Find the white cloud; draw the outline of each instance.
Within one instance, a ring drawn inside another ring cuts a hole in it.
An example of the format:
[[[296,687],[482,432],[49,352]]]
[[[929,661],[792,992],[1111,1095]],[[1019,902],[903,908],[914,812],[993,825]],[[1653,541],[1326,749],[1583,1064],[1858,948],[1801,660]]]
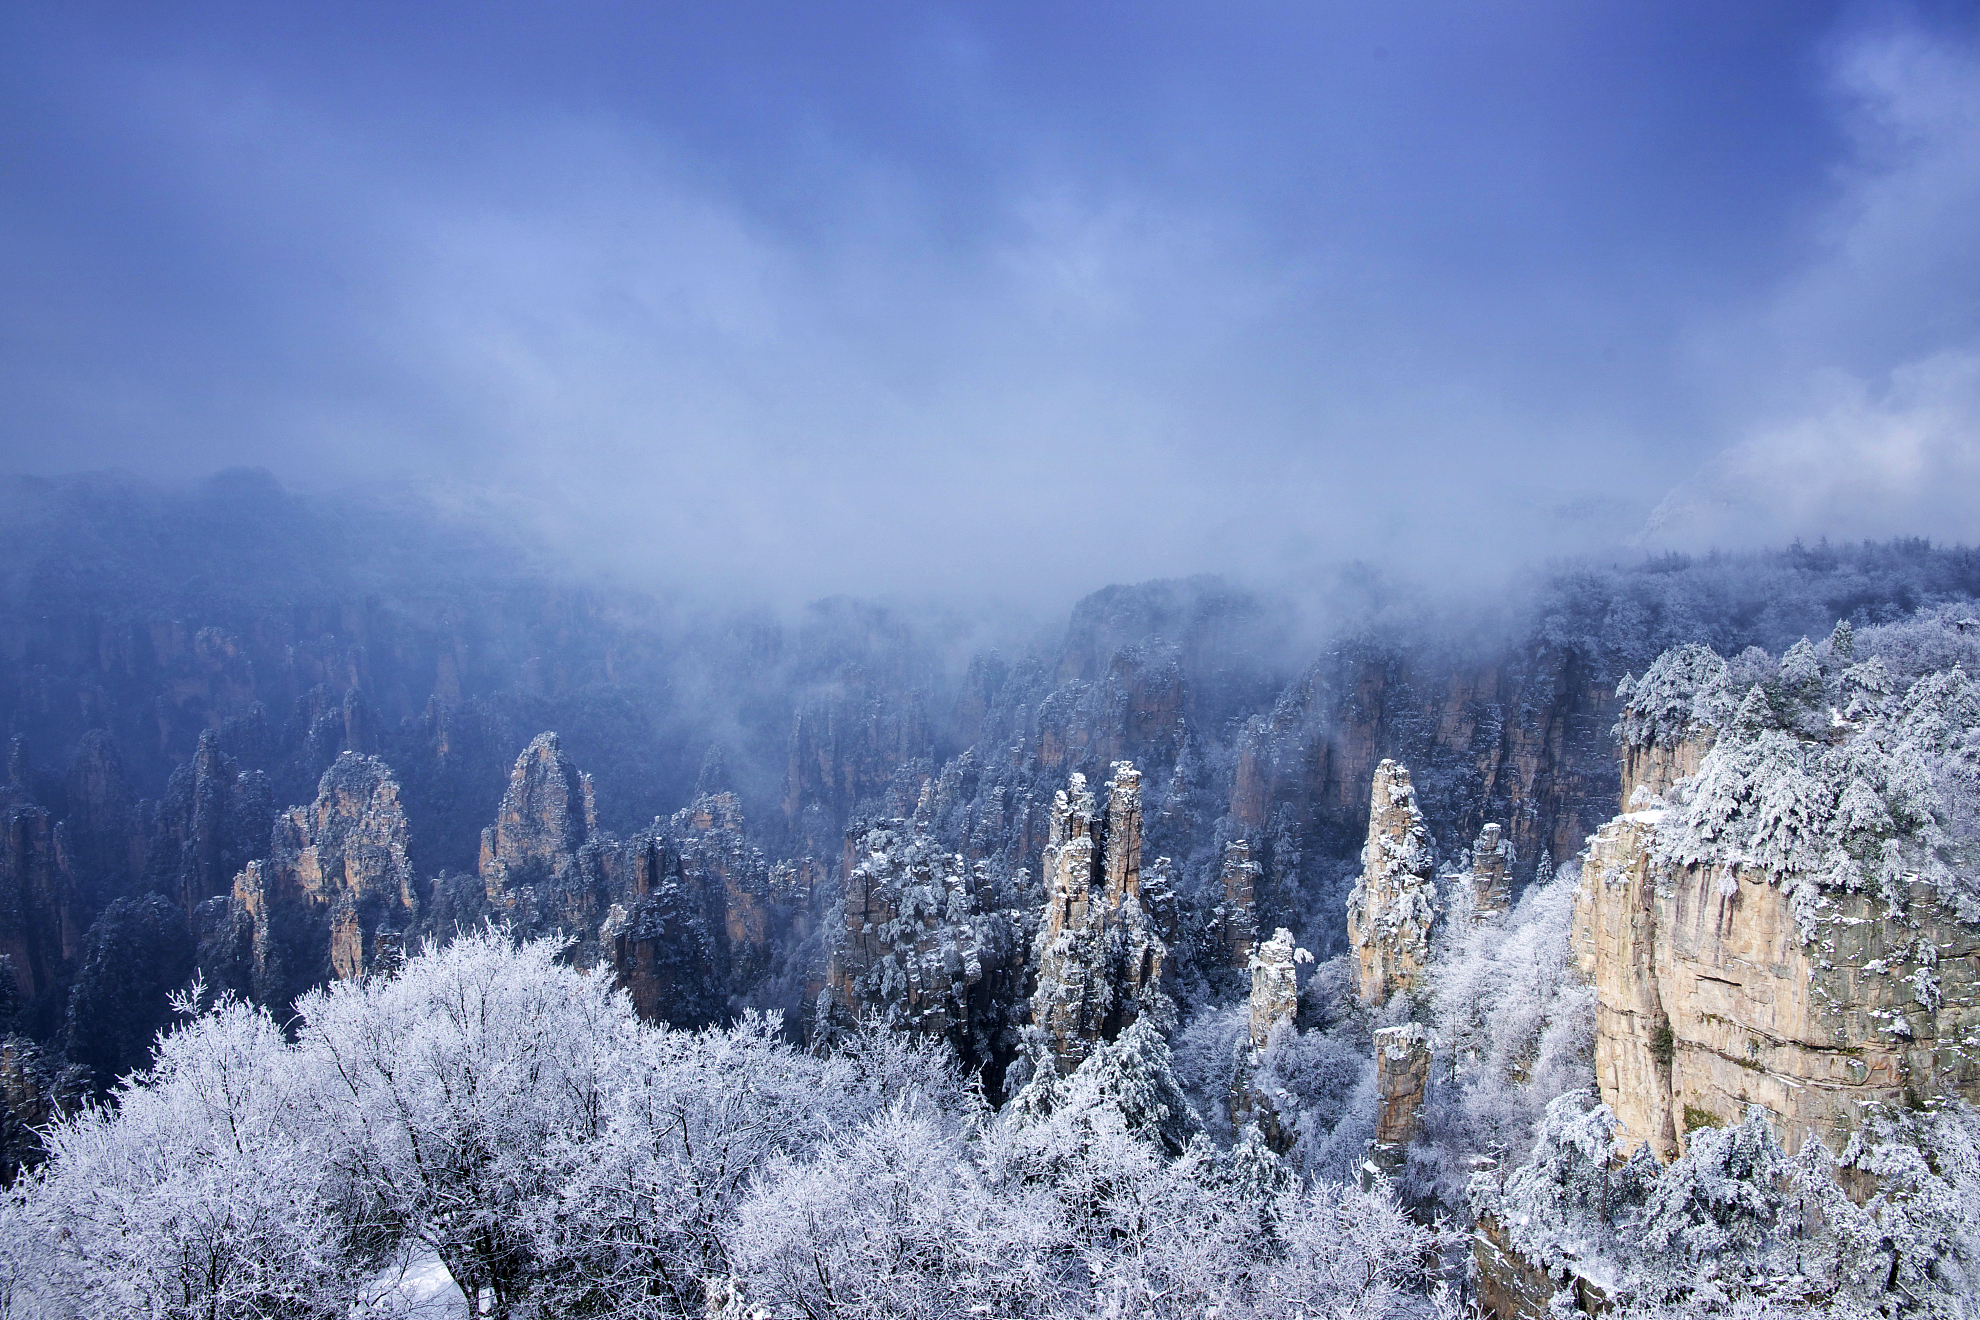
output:
[[[1853,156],[1836,174],[1837,194],[1818,229],[1820,239],[1810,263],[1754,315],[1716,326],[1695,350],[1715,363],[1738,439],[1659,503],[1637,540],[1645,545],[1696,547],[1777,543],[1793,536],[1850,539],[1913,535],[1980,541],[1980,270],[1972,259],[1980,244],[1980,50],[1910,28],[1857,39],[1842,46],[1833,72]]]
[[[1719,455],[1699,475],[1670,493],[1651,514],[1640,540],[1649,545],[1726,546],[1825,536],[1839,541],[1913,534],[1969,542],[1980,540],[1980,353],[1953,349],[1892,371],[1884,388],[1873,391],[1858,379],[1839,375],[1829,381],[1823,406],[1806,416],[1754,436]]]

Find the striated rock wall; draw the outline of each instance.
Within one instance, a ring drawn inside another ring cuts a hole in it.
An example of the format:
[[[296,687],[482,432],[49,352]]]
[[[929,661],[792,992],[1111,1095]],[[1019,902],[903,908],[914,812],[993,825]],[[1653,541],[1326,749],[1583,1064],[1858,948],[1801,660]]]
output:
[[[1238,743],[1229,807],[1235,822],[1256,829],[1285,809],[1322,851],[1348,853],[1361,838],[1368,794],[1381,760],[1390,758],[1412,766],[1419,800],[1433,834],[1453,849],[1487,821],[1501,821],[1518,857],[1513,888],[1522,888],[1543,856],[1570,857],[1611,810],[1617,783],[1612,739],[1614,697],[1611,683],[1584,653],[1544,643],[1510,651],[1485,664],[1471,656],[1404,650],[1370,641],[1337,647],[1285,690],[1268,714],[1250,721]]]
[[[80,1108],[87,1096],[87,1079],[82,1069],[64,1066],[31,1040],[10,1033],[0,1039],[0,1187],[11,1186],[23,1169],[40,1162],[44,1153],[39,1133],[43,1126]]]
[[[610,962],[642,1016],[683,1026],[699,1026],[718,1020],[733,1007],[733,998],[775,969],[781,956],[801,945],[811,930],[821,896],[829,886],[826,866],[811,856],[772,865],[747,838],[741,803],[732,792],[705,793],[668,820],[623,841],[602,835],[588,841],[573,863],[591,892],[604,895],[610,907],[598,928],[574,928],[575,956]]]
[[[1669,865],[1656,859],[1653,843],[1664,813],[1649,809],[1618,817],[1592,838],[1573,925],[1577,959],[1597,991],[1596,1065],[1599,1088],[1633,1140],[1667,1160],[1682,1152],[1687,1128],[1737,1123],[1749,1103],[1763,1106],[1790,1152],[1812,1135],[1840,1151],[1871,1105],[1902,1105],[1949,1093],[1980,1101],[1980,929],[1956,920],[1929,885],[1915,884],[1902,910],[1868,893],[1830,893],[1821,908],[1815,942],[1804,942],[1785,886],[1763,869]]]
[[[1383,1004],[1396,992],[1417,988],[1430,958],[1430,936],[1435,917],[1434,853],[1407,769],[1387,759],[1376,768],[1362,874],[1347,903],[1348,940],[1356,958],[1358,995],[1366,1004]]]
[[[1031,1002],[1032,1021],[1043,1030],[1061,1073],[1071,1073],[1099,1040],[1112,1040],[1157,1000],[1167,948],[1142,906],[1140,891],[1140,774],[1130,762],[1115,762],[1103,812],[1077,772],[1055,799],[1043,865],[1047,904],[1034,949],[1038,980]]]
[[[0,953],[10,961],[16,991],[23,1001],[34,1001],[55,991],[80,949],[87,920],[78,892],[65,832],[47,809],[14,795],[0,801]]]
[[[1669,745],[1659,742],[1641,744],[1625,740],[1621,747],[1621,800],[1624,810],[1632,810],[1664,796],[1680,781],[1696,775],[1714,740],[1709,730],[1700,730],[1693,736]]]

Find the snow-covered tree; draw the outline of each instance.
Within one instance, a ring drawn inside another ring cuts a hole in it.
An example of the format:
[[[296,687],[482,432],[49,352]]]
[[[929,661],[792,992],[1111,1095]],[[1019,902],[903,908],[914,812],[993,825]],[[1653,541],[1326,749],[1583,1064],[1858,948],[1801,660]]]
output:
[[[181,1320],[238,1320],[336,1314],[364,1301],[363,1286],[386,1239],[374,1205],[349,1193],[324,1161],[320,1133],[283,1035],[265,1011],[228,997],[161,1036],[152,1070],[120,1082],[109,1107],[91,1107],[45,1131],[49,1161],[13,1189],[0,1216],[1,1298],[10,1317],[123,1316]]]
[[[399,977],[341,981],[299,1000],[298,1056],[309,1082],[324,1160],[355,1198],[375,1204],[413,1239],[435,1252],[471,1297],[486,1289],[500,1312],[523,1296],[535,1264],[525,1213],[534,1200],[554,1193],[566,1147],[593,1141],[604,1131],[638,1026],[627,998],[602,979],[564,966],[547,940],[514,946],[502,932],[485,928],[408,961]]]

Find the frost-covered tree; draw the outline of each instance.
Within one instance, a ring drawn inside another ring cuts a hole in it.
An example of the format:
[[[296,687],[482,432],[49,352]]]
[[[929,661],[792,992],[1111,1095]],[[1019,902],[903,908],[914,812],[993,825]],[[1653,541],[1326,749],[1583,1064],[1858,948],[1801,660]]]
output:
[[[399,977],[336,982],[299,1000],[298,1058],[309,1081],[324,1159],[355,1197],[374,1203],[412,1239],[435,1252],[471,1297],[486,1289],[500,1312],[520,1298],[534,1269],[526,1212],[533,1199],[551,1194],[563,1169],[559,1154],[571,1144],[592,1142],[604,1131],[637,1023],[625,996],[602,979],[564,966],[548,941],[513,946],[502,932],[485,928],[408,961]]]
[[[322,1133],[283,1035],[265,1011],[228,997],[198,1015],[183,997],[178,1004],[189,1020],[161,1036],[153,1069],[119,1083],[110,1106],[93,1106],[45,1131],[49,1161],[14,1187],[0,1213],[0,1297],[6,1316],[156,1317],[160,1320],[236,1320],[340,1314],[364,1300],[362,1284],[386,1240],[374,1204],[349,1192],[323,1158]]]

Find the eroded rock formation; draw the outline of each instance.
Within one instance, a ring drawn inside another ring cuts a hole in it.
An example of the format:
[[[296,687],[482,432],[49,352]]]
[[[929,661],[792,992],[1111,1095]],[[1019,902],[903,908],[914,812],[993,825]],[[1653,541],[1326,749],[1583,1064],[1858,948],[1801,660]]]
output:
[[[0,1186],[10,1186],[23,1169],[39,1162],[44,1155],[38,1129],[80,1107],[88,1091],[85,1069],[64,1066],[32,1040],[11,1033],[0,1039]]]
[[[1430,936],[1435,917],[1434,851],[1406,768],[1386,759],[1376,768],[1362,874],[1348,901],[1348,937],[1357,962],[1359,996],[1365,1004],[1382,1005],[1395,993],[1416,988],[1430,959]]]
[[[1377,1099],[1376,1130],[1369,1150],[1368,1163],[1386,1175],[1395,1175],[1404,1165],[1407,1146],[1420,1129],[1422,1108],[1428,1082],[1432,1053],[1429,1033],[1421,1024],[1409,1023],[1378,1030],[1374,1033]]]
[[[9,959],[19,997],[30,1002],[52,993],[79,951],[87,922],[76,884],[65,832],[47,809],[28,799],[15,783],[0,789],[0,954]]]
[[[1100,1040],[1112,1040],[1143,1012],[1166,1000],[1159,984],[1167,949],[1142,906],[1140,890],[1140,774],[1130,762],[1115,762],[1102,812],[1081,774],[1072,774],[1067,788],[1055,796],[1043,864],[1046,895],[1045,916],[1034,947],[1039,979],[1031,1001],[1032,1021],[1043,1030],[1060,1072],[1069,1074]]]
[[[314,803],[291,808],[277,818],[268,858],[251,862],[236,878],[224,908],[217,899],[201,907],[201,964],[215,984],[243,986],[259,1001],[281,1007],[312,986],[334,978],[354,978],[403,953],[404,937],[420,920],[421,904],[406,850],[407,827],[396,781],[384,762],[347,751],[323,774]]]
[[[808,856],[772,866],[746,836],[741,804],[731,791],[702,794],[690,806],[628,840],[596,837],[579,854],[579,869],[611,905],[594,939],[587,929],[574,932],[580,957],[595,947],[599,958],[610,961],[642,1015],[678,1025],[705,1025],[731,1009],[731,997],[765,975],[783,953],[801,944],[811,929],[827,868]]]
[[[483,831],[479,872],[490,912],[522,934],[533,935],[558,930],[577,937],[590,936],[603,921],[607,904],[596,866],[588,866],[581,855],[597,833],[596,811],[591,780],[563,754],[556,733],[539,734],[517,759],[493,825]]]
[[[1737,1123],[1749,1103],[1765,1107],[1790,1151],[1812,1134],[1840,1150],[1874,1104],[1902,1105],[1937,1094],[1980,1096],[1980,928],[1956,920],[1928,884],[1913,884],[1901,908],[1868,893],[1829,895],[1815,942],[1804,939],[1787,886],[1763,868],[1672,865],[1656,856],[1656,832],[1664,813],[1652,809],[1618,817],[1592,838],[1576,913],[1577,957],[1597,991],[1596,1070],[1601,1092],[1635,1140],[1667,1160],[1680,1153],[1689,1128]]]
[[[1472,901],[1471,920],[1476,923],[1493,920],[1505,914],[1511,906],[1509,878],[1512,846],[1497,823],[1487,823],[1470,849]]]
[[[1290,930],[1280,927],[1271,939],[1255,946],[1249,961],[1251,988],[1248,1002],[1250,1038],[1254,1047],[1264,1048],[1275,1026],[1294,1021],[1298,1007],[1297,970],[1299,963],[1313,961],[1307,950],[1296,948]]]
[[[1248,842],[1239,838],[1226,845],[1219,875],[1222,893],[1222,900],[1213,911],[1214,937],[1227,953],[1230,967],[1241,968],[1249,967],[1258,935],[1256,911],[1257,892],[1263,869],[1251,857]]]
[[[193,758],[173,772],[157,814],[157,833],[151,844],[145,867],[152,887],[174,897],[188,917],[205,900],[228,891],[234,877],[252,860],[267,854],[273,812],[266,775],[243,770],[236,759],[222,751],[218,735],[209,729],[201,734]]]
[[[833,941],[813,1035],[828,1034],[856,1019],[875,1019],[951,1040],[966,1065],[996,1067],[1015,1047],[1007,1007],[1016,1000],[1023,974],[1020,932],[1014,913],[990,909],[984,867],[968,865],[960,854],[944,851],[920,822],[895,819],[848,833],[843,927]]]
[[[1900,700],[1877,668],[1853,665],[1841,646],[1826,660],[1804,641],[1781,660],[1780,677],[1741,694],[1718,657],[1699,647],[1666,654],[1637,686],[1619,727],[1626,757],[1626,810],[1590,840],[1574,921],[1575,954],[1597,993],[1596,1068],[1600,1089],[1630,1137],[1666,1160],[1683,1151],[1688,1130],[1737,1123],[1749,1104],[1763,1107],[1790,1152],[1812,1136],[1841,1151],[1873,1106],[1909,1104],[1948,1094],[1980,1100],[1980,924],[1959,917],[1960,878],[1941,864],[1932,816],[1915,805],[1931,783],[1931,764],[1980,720],[1980,707],[1960,670],[1925,676]]]

